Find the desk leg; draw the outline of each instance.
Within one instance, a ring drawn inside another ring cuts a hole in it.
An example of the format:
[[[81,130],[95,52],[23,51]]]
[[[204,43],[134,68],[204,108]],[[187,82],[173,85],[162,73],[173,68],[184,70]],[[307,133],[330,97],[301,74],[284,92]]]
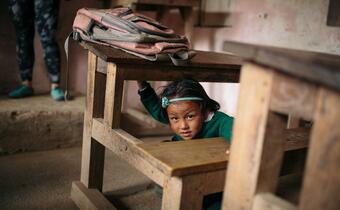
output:
[[[93,53],[89,52],[88,59],[88,68],[87,89],[86,108],[84,116],[83,144],[82,149],[81,181],[87,188],[96,188],[100,191],[102,190],[105,147],[103,146],[92,138],[92,123],[93,117],[99,117],[103,114],[103,110],[105,83],[105,75],[96,71],[97,65],[97,57]]]
[[[200,180],[199,179],[185,180],[184,182],[183,177],[170,177],[165,180],[163,188],[162,210],[201,210],[203,202],[203,198],[202,189],[199,188],[199,184]]]
[[[124,81],[123,74],[121,70],[118,66],[113,63],[108,63],[107,68],[107,76],[105,94],[105,99],[104,118],[104,122],[105,126],[109,129],[115,128],[119,128],[120,126],[121,110],[123,97]]]
[[[340,209],[340,152],[340,131],[339,127],[340,117],[339,107],[340,101],[340,94],[332,91],[320,88],[314,118],[314,122],[312,130],[304,180],[300,200],[300,210],[317,210],[321,209],[334,210]]]
[[[283,132],[286,126],[286,122],[277,114],[270,112],[270,101],[273,83],[274,72],[269,69],[265,69],[251,64],[247,64],[243,66],[241,74],[241,84],[237,115],[234,126],[233,135],[227,173],[223,205],[223,210],[250,210],[253,202],[253,198],[257,192],[274,192],[278,179],[280,167],[282,163],[284,145]]]
[[[204,196],[215,193],[222,192],[223,190],[225,178],[225,169],[197,174],[194,174],[181,177],[175,177],[165,178],[163,187],[162,210],[202,210],[203,200]]]

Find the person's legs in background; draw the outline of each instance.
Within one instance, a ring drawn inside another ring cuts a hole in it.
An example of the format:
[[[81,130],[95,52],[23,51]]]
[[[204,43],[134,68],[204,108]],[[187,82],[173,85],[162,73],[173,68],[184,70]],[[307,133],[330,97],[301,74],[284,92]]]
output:
[[[9,93],[9,97],[15,98],[19,98],[33,95],[32,80],[32,75],[34,60],[34,47],[33,43],[34,35],[34,11],[33,0],[8,0],[9,6],[9,12],[14,25],[15,30],[16,34],[16,44],[17,60],[19,65],[20,75],[22,82],[22,84]]]
[[[59,6],[59,0],[35,0],[34,4],[35,18],[37,28],[40,38],[43,50],[43,55],[47,68],[48,74],[51,84],[51,95],[53,99],[59,101],[64,100],[64,93],[59,86],[60,82],[60,54],[57,42],[56,41],[56,35],[58,18]]]

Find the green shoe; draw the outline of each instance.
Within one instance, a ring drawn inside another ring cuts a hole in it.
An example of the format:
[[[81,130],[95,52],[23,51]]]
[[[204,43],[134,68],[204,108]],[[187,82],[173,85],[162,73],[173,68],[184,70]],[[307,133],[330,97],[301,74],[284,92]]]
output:
[[[29,96],[32,96],[34,93],[33,89],[25,85],[20,85],[10,92],[9,92],[8,96],[11,98],[21,98]]]
[[[58,87],[55,88],[51,90],[51,95],[54,100],[59,101],[63,101],[64,99],[64,93],[62,89]]]

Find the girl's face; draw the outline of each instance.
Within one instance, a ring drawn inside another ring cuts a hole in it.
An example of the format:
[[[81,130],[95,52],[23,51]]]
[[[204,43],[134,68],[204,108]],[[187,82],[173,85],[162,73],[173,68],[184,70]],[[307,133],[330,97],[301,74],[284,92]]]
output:
[[[203,115],[199,104],[192,101],[179,101],[168,104],[170,105],[167,108],[167,112],[170,124],[170,128],[178,135],[182,137],[185,140],[190,140],[194,138],[201,130],[204,119],[204,115]]]

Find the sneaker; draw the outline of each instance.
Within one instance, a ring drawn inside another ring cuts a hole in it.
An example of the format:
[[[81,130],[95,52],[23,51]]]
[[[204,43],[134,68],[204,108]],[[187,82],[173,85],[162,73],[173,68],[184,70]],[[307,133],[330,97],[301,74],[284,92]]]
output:
[[[34,93],[33,88],[31,88],[25,85],[19,85],[19,86],[15,88],[15,89],[10,92],[9,92],[8,96],[11,98],[21,98],[29,96],[32,96]]]
[[[55,88],[51,90],[51,95],[53,99],[57,101],[61,101],[64,100],[64,93],[62,89],[58,87]]]

